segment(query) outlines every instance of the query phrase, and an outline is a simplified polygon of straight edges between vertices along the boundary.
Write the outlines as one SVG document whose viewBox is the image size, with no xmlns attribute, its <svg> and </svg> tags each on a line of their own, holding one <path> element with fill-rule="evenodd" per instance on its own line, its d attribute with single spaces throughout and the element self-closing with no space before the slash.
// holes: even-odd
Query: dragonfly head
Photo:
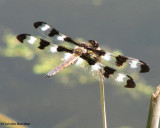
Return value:
<svg viewBox="0 0 160 128">
<path fill-rule="evenodd" d="M 98 48 L 99 47 L 99 43 L 97 41 L 93 40 L 88 40 L 88 42 L 93 46 L 91 47 Z"/>
</svg>

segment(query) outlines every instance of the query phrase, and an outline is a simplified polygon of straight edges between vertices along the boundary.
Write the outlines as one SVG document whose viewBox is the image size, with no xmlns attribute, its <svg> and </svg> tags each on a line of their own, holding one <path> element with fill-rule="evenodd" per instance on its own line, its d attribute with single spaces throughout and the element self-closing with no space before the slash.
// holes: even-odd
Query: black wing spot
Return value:
<svg viewBox="0 0 160 128">
<path fill-rule="evenodd" d="M 21 34 L 17 36 L 17 38 L 22 44 L 23 42 L 27 37 L 28 36 L 32 36 L 28 34 Z"/>
<path fill-rule="evenodd" d="M 48 35 L 48 36 L 52 37 L 56 35 L 59 35 L 59 31 L 54 28 L 52 28 L 52 29 Z"/>
<path fill-rule="evenodd" d="M 51 42 L 49 42 L 45 40 L 41 39 L 39 43 L 41 45 L 37 48 L 41 49 L 45 49 L 45 47 L 46 47 L 51 44 L 49 43 Z"/>
<path fill-rule="evenodd" d="M 80 45 L 78 43 L 74 41 L 71 37 L 66 37 L 65 36 L 64 41 L 72 43 L 76 45 Z"/>
<path fill-rule="evenodd" d="M 107 53 L 103 50 L 97 50 L 93 51 L 95 52 L 100 56 L 105 55 Z"/>
<path fill-rule="evenodd" d="M 124 56 L 118 55 L 120 56 L 115 57 L 116 59 L 116 65 L 118 66 L 122 66 L 124 62 L 125 63 L 126 62 L 128 58 Z"/>
<path fill-rule="evenodd" d="M 47 24 L 44 22 L 36 22 L 33 24 L 36 29 L 40 26 L 42 26 L 42 24 Z"/>
<path fill-rule="evenodd" d="M 95 57 L 91 57 L 91 55 L 87 53 L 82 53 L 82 55 L 80 57 L 88 62 L 89 65 L 93 65 L 99 60 Z"/>
<path fill-rule="evenodd" d="M 109 78 L 110 75 L 114 74 L 115 70 L 116 72 L 117 70 L 107 66 L 104 67 L 105 72 L 103 73 L 104 77 Z"/>
<path fill-rule="evenodd" d="M 62 46 L 58 46 L 57 50 L 58 52 L 62 52 L 73 53 L 73 50 L 71 49 L 66 48 Z"/>
<path fill-rule="evenodd" d="M 143 63 L 141 66 L 140 74 L 141 73 L 149 72 L 150 70 L 149 66 L 144 62 L 140 60 L 139 61 Z"/>
<path fill-rule="evenodd" d="M 127 80 L 127 84 L 123 87 L 130 88 L 135 88 L 136 86 L 135 82 L 133 81 L 132 76 L 131 78 L 128 74 L 127 77 L 130 79 Z"/>
</svg>

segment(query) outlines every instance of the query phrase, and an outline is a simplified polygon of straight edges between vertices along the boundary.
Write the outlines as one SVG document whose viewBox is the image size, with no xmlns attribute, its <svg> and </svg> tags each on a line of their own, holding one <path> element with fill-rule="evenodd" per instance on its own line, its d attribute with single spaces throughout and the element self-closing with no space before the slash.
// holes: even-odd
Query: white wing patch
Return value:
<svg viewBox="0 0 160 128">
<path fill-rule="evenodd" d="M 50 29 L 50 26 L 46 24 L 44 24 L 41 28 L 42 31 L 47 31 L 45 30 Z"/>
<path fill-rule="evenodd" d="M 110 61 L 111 59 L 111 53 L 107 52 L 104 56 L 102 56 L 103 59 L 107 61 Z"/>
<path fill-rule="evenodd" d="M 99 71 L 102 67 L 101 68 L 100 63 L 97 63 L 91 66 L 92 68 L 92 70 L 97 71 Z"/>
<path fill-rule="evenodd" d="M 138 66 L 136 65 L 140 62 L 137 60 L 133 60 L 130 62 L 129 63 L 132 69 L 133 68 L 137 68 Z"/>
<path fill-rule="evenodd" d="M 37 39 L 36 37 L 30 36 L 29 35 L 28 43 L 32 45 L 34 44 Z"/>
<path fill-rule="evenodd" d="M 67 37 L 64 35 L 59 35 L 58 37 L 57 35 L 57 40 L 64 41 L 64 37 L 65 38 Z"/>
<path fill-rule="evenodd" d="M 58 51 L 57 50 L 58 46 L 57 45 L 53 45 L 55 46 L 50 47 L 50 52 L 54 53 Z"/>
<path fill-rule="evenodd" d="M 118 82 L 124 82 L 124 77 L 125 79 L 126 75 L 119 73 L 116 79 L 114 79 Z"/>
<path fill-rule="evenodd" d="M 69 59 L 69 58 L 73 55 L 69 53 L 65 53 L 64 56 L 64 58 L 63 58 L 65 61 Z"/>
<path fill-rule="evenodd" d="M 84 62 L 85 61 L 81 58 L 80 57 L 76 63 L 77 66 Z"/>
</svg>

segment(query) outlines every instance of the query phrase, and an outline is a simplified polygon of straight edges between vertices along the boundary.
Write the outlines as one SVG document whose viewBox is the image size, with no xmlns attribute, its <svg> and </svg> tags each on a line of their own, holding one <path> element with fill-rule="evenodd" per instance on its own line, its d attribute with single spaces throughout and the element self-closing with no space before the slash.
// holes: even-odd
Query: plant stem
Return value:
<svg viewBox="0 0 160 128">
<path fill-rule="evenodd" d="M 150 104 L 149 113 L 148 115 L 147 128 L 158 128 L 159 124 L 160 112 L 160 84 L 157 88 L 155 93 L 152 93 Z"/>
<path fill-rule="evenodd" d="M 99 75 L 100 79 L 99 77 L 100 81 L 100 84 L 99 82 L 100 87 L 100 91 L 101 101 L 102 115 L 103 123 L 103 128 L 107 128 L 107 124 L 106 113 L 105 98 L 104 86 L 103 77 L 100 71 Z"/>
</svg>

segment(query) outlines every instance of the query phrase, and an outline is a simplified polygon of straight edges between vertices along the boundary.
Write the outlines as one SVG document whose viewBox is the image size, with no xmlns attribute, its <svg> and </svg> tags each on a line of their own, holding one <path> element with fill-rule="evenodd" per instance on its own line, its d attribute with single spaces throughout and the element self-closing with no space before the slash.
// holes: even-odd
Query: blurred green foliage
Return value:
<svg viewBox="0 0 160 128">
<path fill-rule="evenodd" d="M 62 54 L 61 53 L 57 54 L 47 54 L 42 51 L 38 49 L 33 49 L 24 45 L 21 45 L 17 39 L 16 40 L 16 35 L 15 35 L 10 31 L 12 30 L 6 30 L 6 31 L 3 37 L 3 42 L 6 44 L 2 47 L 0 47 L 0 55 L 6 57 L 19 57 L 23 58 L 27 60 L 33 60 L 33 58 L 35 62 L 33 66 L 33 72 L 36 74 L 44 74 L 50 71 L 52 68 L 57 66 L 62 63 L 62 60 L 59 58 L 62 58 Z M 79 66 L 72 65 L 72 66 L 65 69 L 66 70 L 60 71 L 63 73 L 57 73 L 55 76 L 58 81 L 59 82 L 65 85 L 73 86 L 77 84 L 82 84 L 93 83 L 97 81 L 95 78 L 87 74 L 92 74 L 91 72 L 89 73 L 89 69 L 85 68 L 85 72 L 83 68 L 78 68 Z M 128 93 L 133 97 L 137 99 L 143 95 L 149 95 L 152 93 L 153 87 L 149 85 L 145 82 L 145 80 L 135 73 L 132 73 L 131 75 L 134 79 L 136 82 L 137 87 L 134 89 L 133 93 L 128 92 L 123 89 L 122 93 Z M 118 54 L 122 54 L 119 50 L 115 51 L 114 52 Z M 82 41 L 84 40 L 80 38 L 76 40 Z"/>
</svg>

